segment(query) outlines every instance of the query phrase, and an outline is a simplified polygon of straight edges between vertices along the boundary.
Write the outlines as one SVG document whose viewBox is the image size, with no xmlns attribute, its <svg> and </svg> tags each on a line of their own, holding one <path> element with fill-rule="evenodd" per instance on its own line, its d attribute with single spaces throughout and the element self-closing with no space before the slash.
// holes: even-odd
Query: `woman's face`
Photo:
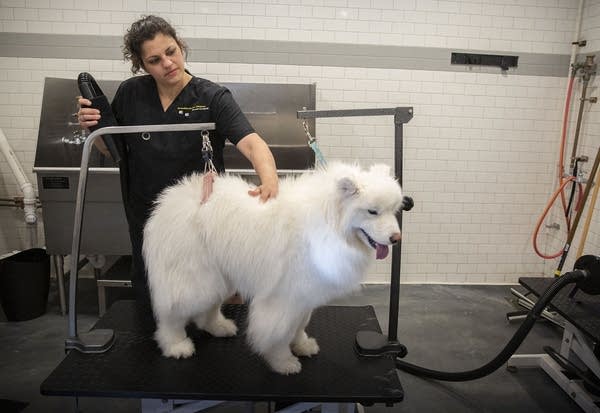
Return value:
<svg viewBox="0 0 600 413">
<path fill-rule="evenodd" d="M 182 82 L 185 71 L 185 63 L 182 51 L 175 39 L 159 32 L 153 39 L 143 42 L 141 48 L 141 54 L 144 70 L 153 77 L 160 86 L 167 87 L 176 86 Z"/>
</svg>

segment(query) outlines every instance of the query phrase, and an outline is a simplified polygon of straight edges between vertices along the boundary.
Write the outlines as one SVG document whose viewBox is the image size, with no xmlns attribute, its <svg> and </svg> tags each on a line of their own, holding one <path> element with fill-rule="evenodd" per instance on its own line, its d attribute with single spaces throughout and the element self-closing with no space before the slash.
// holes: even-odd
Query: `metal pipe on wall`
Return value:
<svg viewBox="0 0 600 413">
<path fill-rule="evenodd" d="M 37 222 L 36 207 L 36 196 L 32 185 L 29 181 L 21 166 L 19 161 L 11 147 L 2 129 L 0 129 L 0 150 L 4 155 L 11 169 L 20 188 L 24 195 L 24 219 L 27 224 L 34 224 Z"/>
<path fill-rule="evenodd" d="M 568 113 L 570 109 L 570 99 L 572 82 L 575 75 L 573 71 L 573 67 L 576 61 L 578 48 L 580 47 L 579 39 L 581 30 L 581 25 L 583 16 L 584 0 L 580 0 L 576 19 L 576 23 L 571 44 L 571 52 L 567 76 L 567 82 L 564 101 L 562 117 L 564 123 L 563 128 L 567 127 L 566 123 L 568 119 Z M 564 163 L 564 144 L 563 140 L 566 140 L 565 134 L 561 132 L 558 158 L 556 164 L 558 169 L 560 169 L 554 177 L 552 187 L 550 188 L 555 188 L 560 185 L 560 181 L 563 173 L 562 166 Z"/>
</svg>

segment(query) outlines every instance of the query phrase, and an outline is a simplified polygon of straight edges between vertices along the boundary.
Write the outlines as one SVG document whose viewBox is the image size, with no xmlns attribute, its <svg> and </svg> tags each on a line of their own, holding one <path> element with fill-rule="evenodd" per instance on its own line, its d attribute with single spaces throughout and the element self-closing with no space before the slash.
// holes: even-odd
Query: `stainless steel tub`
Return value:
<svg viewBox="0 0 600 413">
<path fill-rule="evenodd" d="M 46 78 L 45 82 L 34 170 L 37 176 L 39 195 L 42 203 L 46 244 L 49 255 L 68 255 L 71 251 L 75 205 L 81 160 L 81 131 L 73 115 L 77 110 L 75 97 L 79 94 L 75 79 Z M 281 173 L 289 173 L 309 168 L 314 162 L 314 155 L 308 146 L 302 123 L 297 118 L 297 111 L 305 109 L 315 110 L 316 84 L 278 84 L 222 83 L 230 89 L 245 114 L 256 130 L 270 145 Z M 114 163 L 96 152 L 91 156 L 82 234 L 81 255 L 129 255 L 130 250 L 127 226 L 122 204 L 118 171 Z M 224 153 L 227 170 L 236 170 L 252 179 L 251 164 L 232 146 L 227 146 Z M 118 86 L 119 81 L 99 81 L 100 87 L 111 100 Z M 309 125 L 311 131 L 315 132 L 315 121 L 311 118 Z"/>
</svg>

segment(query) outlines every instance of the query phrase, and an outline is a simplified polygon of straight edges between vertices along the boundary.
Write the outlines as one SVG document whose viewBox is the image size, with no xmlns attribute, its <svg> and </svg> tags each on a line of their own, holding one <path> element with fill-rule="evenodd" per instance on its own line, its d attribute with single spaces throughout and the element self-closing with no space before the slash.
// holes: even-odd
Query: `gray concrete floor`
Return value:
<svg viewBox="0 0 600 413">
<path fill-rule="evenodd" d="M 508 323 L 506 313 L 515 309 L 509 286 L 401 285 L 399 339 L 408 349 L 407 361 L 435 370 L 454 371 L 470 370 L 488 362 L 501 350 L 519 326 L 519 322 Z M 441 412 L 580 412 L 579 407 L 540 369 L 522 369 L 512 374 L 502 367 L 491 375 L 475 381 L 459 383 L 447 383 L 421 379 L 400 371 L 400 377 L 405 393 L 405 401 L 392 407 L 378 406 L 366 407 L 366 413 Z M 67 333 L 67 319 L 60 315 L 56 290 L 52 285 L 47 314 L 27 322 L 8 322 L 0 311 L 0 411 L 4 413 L 75 412 L 75 402 L 71 398 L 41 396 L 39 386 L 64 356 L 63 341 Z M 389 300 L 389 289 L 385 286 L 365 286 L 361 292 L 333 304 L 352 305 L 373 305 L 383 330 L 387 332 Z M 543 321 L 536 325 L 516 353 L 539 353 L 545 344 L 559 348 L 562 331 L 551 323 Z M 80 398 L 79 403 L 80 412 L 117 413 L 139 411 L 139 401 L 129 399 L 112 399 Z M 97 320 L 97 304 L 94 280 L 81 280 L 80 288 L 79 330 L 86 330 Z M 113 289 L 108 301 L 113 301 L 128 289 Z M 215 410 L 244 411 L 230 406 L 213 409 Z M 24 409 L 5 400 L 23 402 Z"/>
</svg>

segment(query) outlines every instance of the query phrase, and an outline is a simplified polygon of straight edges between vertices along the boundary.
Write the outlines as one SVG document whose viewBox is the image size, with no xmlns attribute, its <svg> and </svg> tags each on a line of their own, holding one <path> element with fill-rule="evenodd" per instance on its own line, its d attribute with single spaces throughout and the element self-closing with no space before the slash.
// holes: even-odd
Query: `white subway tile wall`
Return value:
<svg viewBox="0 0 600 413">
<path fill-rule="evenodd" d="M 404 128 L 404 191 L 415 199 L 415 209 L 403 215 L 402 282 L 513 283 L 521 276 L 549 275 L 556 262 L 544 261 L 534 254 L 530 240 L 536 220 L 553 189 L 566 77 L 553 77 L 465 72 L 347 67 L 191 62 L 188 68 L 196 75 L 223 82 L 317 83 L 317 109 L 336 109 L 414 106 L 414 117 Z M 253 39 L 472 49 L 485 52 L 570 54 L 579 1 L 565 0 L 432 1 L 408 0 L 339 0 L 241 1 L 1 0 L 0 31 L 27 33 L 122 35 L 130 23 L 141 14 L 157 13 L 167 18 L 188 38 Z M 0 57 L 0 125 L 33 183 L 36 179 L 32 171 L 37 137 L 44 77 L 75 78 L 80 71 L 92 71 L 98 79 L 126 79 L 130 74 L 128 65 L 120 61 L 78 59 L 76 47 L 70 59 Z M 318 119 L 315 132 L 326 158 L 365 163 L 384 162 L 392 165 L 394 127 L 392 117 Z M 17 213 L 5 213 L 0 214 L 0 252 L 23 248 L 25 236 Z M 582 29 L 589 43 L 581 52 L 600 50 L 600 0 L 586 1 Z M 582 132 L 582 148 L 592 159 L 600 141 L 599 105 L 587 109 Z M 0 199 L 21 194 L 5 160 L 0 158 Z M 390 259 L 372 264 L 368 282 L 385 283 L 390 280 Z M 588 238 L 589 252 L 600 253 L 600 224 L 596 213 Z M 560 248 L 560 237 L 544 233 L 541 238 L 543 248 Z"/>
<path fill-rule="evenodd" d="M 391 1 L 335 0 L 300 1 L 294 0 L 219 1 L 159 1 L 102 0 L 90 1 L 58 0 L 3 0 L 0 16 L 1 32 L 16 32 L 67 34 L 106 34 L 121 35 L 131 22 L 141 13 L 161 14 L 181 29 L 184 36 L 329 42 L 502 50 L 514 52 L 569 53 L 578 2 L 573 0 L 506 0 L 490 1 L 398 0 Z"/>
</svg>

